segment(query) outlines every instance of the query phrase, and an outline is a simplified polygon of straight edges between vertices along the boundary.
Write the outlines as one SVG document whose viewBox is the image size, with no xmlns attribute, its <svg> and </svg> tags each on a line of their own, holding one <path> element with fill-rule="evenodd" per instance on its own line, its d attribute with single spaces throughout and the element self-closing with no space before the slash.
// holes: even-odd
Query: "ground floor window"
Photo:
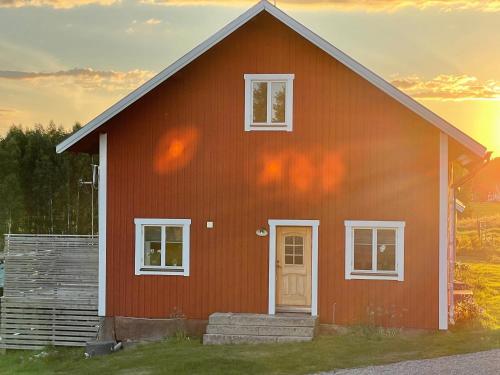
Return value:
<svg viewBox="0 0 500 375">
<path fill-rule="evenodd" d="M 345 279 L 370 279 L 393 280 L 404 281 L 404 232 L 405 222 L 399 221 L 345 221 L 345 235 L 346 239 L 345 254 Z"/>
<path fill-rule="evenodd" d="M 135 219 L 136 231 L 135 258 L 135 271 L 136 275 L 178 275 L 189 276 L 189 235 L 191 219 Z"/>
</svg>

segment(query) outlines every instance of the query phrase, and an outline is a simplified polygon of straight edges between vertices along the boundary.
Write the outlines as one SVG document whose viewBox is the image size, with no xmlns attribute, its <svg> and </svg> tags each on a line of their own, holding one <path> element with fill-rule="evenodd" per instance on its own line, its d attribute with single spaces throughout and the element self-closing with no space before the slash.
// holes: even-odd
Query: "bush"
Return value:
<svg viewBox="0 0 500 375">
<path fill-rule="evenodd" d="M 463 282 L 467 282 L 467 281 L 470 276 L 470 265 L 463 263 L 459 262 L 455 262 L 455 279 Z"/>
<path fill-rule="evenodd" d="M 455 304 L 454 312 L 454 316 L 455 324 L 463 324 L 475 321 L 482 315 L 483 311 L 479 305 L 475 302 L 473 298 L 468 298 L 463 301 L 459 302 Z"/>
</svg>

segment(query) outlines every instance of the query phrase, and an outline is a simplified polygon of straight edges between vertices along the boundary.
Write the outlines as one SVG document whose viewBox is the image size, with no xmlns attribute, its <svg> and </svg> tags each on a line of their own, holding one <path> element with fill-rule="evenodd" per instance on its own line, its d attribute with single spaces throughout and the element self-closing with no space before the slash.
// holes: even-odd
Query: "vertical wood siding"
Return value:
<svg viewBox="0 0 500 375">
<path fill-rule="evenodd" d="M 255 230 L 267 226 L 268 219 L 319 219 L 319 316 L 323 323 L 351 324 L 370 321 L 391 326 L 437 328 L 438 310 L 438 200 L 439 134 L 436 129 L 267 14 L 261 14 L 117 116 L 108 125 L 108 160 L 107 315 L 144 317 L 167 317 L 178 313 L 194 319 L 206 319 L 210 313 L 218 311 L 267 313 L 268 289 L 268 237 L 256 237 Z M 344 280 L 344 220 L 405 220 L 405 281 Z M 190 276 L 134 276 L 134 221 L 135 217 L 192 219 L 191 231 Z M 294 73 L 294 132 L 244 132 L 244 73 Z M 162 141 L 171 131 L 197 134 L 191 146 L 192 155 L 174 168 L 157 169 L 158 153 L 167 152 Z M 268 163 L 274 163 L 274 173 L 265 173 Z M 215 229 L 206 229 L 207 220 L 215 221 Z"/>
</svg>

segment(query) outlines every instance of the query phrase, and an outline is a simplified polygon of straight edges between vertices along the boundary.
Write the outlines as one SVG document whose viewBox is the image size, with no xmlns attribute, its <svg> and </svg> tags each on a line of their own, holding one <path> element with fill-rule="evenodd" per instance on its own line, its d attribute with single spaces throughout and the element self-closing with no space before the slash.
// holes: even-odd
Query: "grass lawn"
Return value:
<svg viewBox="0 0 500 375">
<path fill-rule="evenodd" d="M 500 203 L 472 203 L 471 207 L 475 213 L 480 213 L 479 218 L 487 225 L 485 240 L 481 245 L 478 237 L 476 217 L 460 219 L 457 225 L 457 261 L 468 266 L 468 270 L 456 275 L 469 285 L 474 293 L 474 298 L 477 303 L 484 311 L 482 318 L 484 325 L 498 329 L 500 328 Z"/>
<path fill-rule="evenodd" d="M 388 363 L 403 360 L 432 357 L 500 348 L 500 330 L 480 330 L 464 329 L 446 332 L 401 332 L 393 330 L 381 331 L 375 329 L 359 328 L 346 333 L 330 336 L 321 336 L 309 343 L 300 343 L 261 345 L 203 346 L 198 339 L 172 339 L 159 343 L 138 345 L 108 356 L 89 359 L 83 359 L 83 349 L 48 349 L 45 356 L 38 353 L 23 351 L 10 351 L 5 355 L 0 357 L 0 372 L 7 370 L 9 374 L 140 374 L 282 374 L 303 374 L 336 369 Z"/>
<path fill-rule="evenodd" d="M 475 216 L 482 217 L 486 217 L 500 215 L 500 202 L 473 202 L 469 204 L 469 205 L 473 212 L 474 217 Z"/>
<path fill-rule="evenodd" d="M 473 258 L 464 257 L 460 260 L 471 268 L 468 273 L 462 278 L 472 289 L 474 293 L 474 299 L 477 303 L 484 311 L 482 318 L 484 325 L 496 329 L 500 329 L 500 263 L 491 263 L 477 260 Z"/>
</svg>

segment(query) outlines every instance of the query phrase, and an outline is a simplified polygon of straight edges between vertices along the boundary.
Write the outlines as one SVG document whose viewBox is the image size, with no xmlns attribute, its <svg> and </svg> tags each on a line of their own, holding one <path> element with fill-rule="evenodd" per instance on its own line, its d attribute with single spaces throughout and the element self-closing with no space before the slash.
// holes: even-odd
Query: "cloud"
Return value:
<svg viewBox="0 0 500 375">
<path fill-rule="evenodd" d="M 489 12 L 496 12 L 500 11 L 500 0 L 279 0 L 278 5 L 299 7 L 318 8 L 330 8 L 348 11 L 386 11 L 391 12 L 410 7 L 421 9 L 434 8 L 446 11 L 461 10 L 475 10 Z M 30 7 L 40 7 L 44 6 L 59 9 L 65 9 L 94 4 L 97 5 L 108 6 L 123 2 L 120 0 L 0 0 L 0 7 L 9 7 L 13 8 Z M 255 4 L 256 0 L 138 0 L 136 1 L 143 4 L 181 6 L 206 5 L 237 6 L 247 6 Z"/>
<path fill-rule="evenodd" d="M 117 3 L 121 2 L 121 0 L 0 0 L 0 7 L 9 8 L 36 7 L 50 7 L 58 9 L 67 9 L 81 6 L 94 4 L 104 6 L 108 6 Z"/>
<path fill-rule="evenodd" d="M 279 0 L 277 5 L 315 8 L 319 7 L 324 8 L 330 8 L 349 11 L 349 10 L 374 11 L 396 11 L 405 8 L 411 7 L 419 9 L 435 8 L 446 11 L 459 10 L 474 10 L 490 12 L 495 12 L 500 11 L 500 0 Z M 212 5 L 241 6 L 255 3 L 255 1 L 247 0 L 164 0 L 138 0 L 144 4 L 167 5 L 183 6 L 181 5 Z"/>
<path fill-rule="evenodd" d="M 395 86 L 414 98 L 420 99 L 453 101 L 470 100 L 500 100 L 500 81 L 491 80 L 481 81 L 474 76 L 454 74 L 447 75 L 441 74 L 429 80 L 423 79 L 417 76 L 412 76 L 399 78 L 395 78 L 390 82 Z"/>
<path fill-rule="evenodd" d="M 161 23 L 162 21 L 158 19 L 152 18 L 151 18 L 147 20 L 146 19 L 145 24 L 150 25 L 156 25 Z"/>
<path fill-rule="evenodd" d="M 94 70 L 90 68 L 76 68 L 74 69 L 57 71 L 53 72 L 34 72 L 12 71 L 0 71 L 0 80 L 18 81 L 38 86 L 51 86 L 55 85 L 65 87 L 76 87 L 88 91 L 94 91 L 98 90 L 111 92 L 120 91 L 129 91 L 136 88 L 148 79 L 152 77 L 153 72 L 137 69 L 124 72 L 116 71 L 111 71 Z"/>
</svg>

